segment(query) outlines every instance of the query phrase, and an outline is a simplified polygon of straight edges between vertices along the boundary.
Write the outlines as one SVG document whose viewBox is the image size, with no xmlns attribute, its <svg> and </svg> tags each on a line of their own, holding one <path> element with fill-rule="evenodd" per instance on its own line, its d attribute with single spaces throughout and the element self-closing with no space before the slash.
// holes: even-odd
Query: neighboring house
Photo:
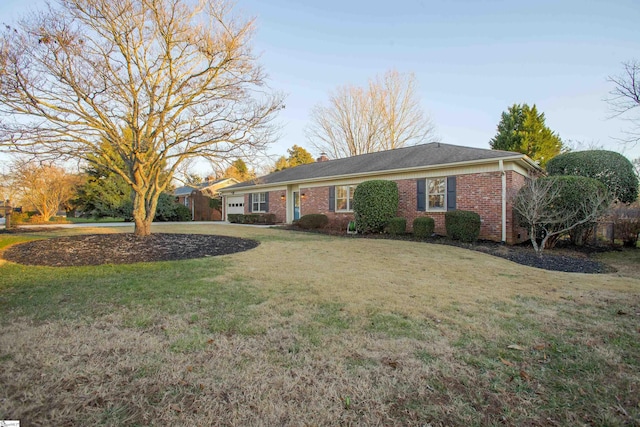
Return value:
<svg viewBox="0 0 640 427">
<path fill-rule="evenodd" d="M 458 146 L 440 143 L 419 145 L 329 161 L 323 155 L 317 162 L 279 171 L 268 175 L 221 189 L 225 208 L 224 214 L 262 212 L 275 214 L 277 222 L 290 223 L 304 214 L 323 213 L 333 221 L 345 221 L 353 218 L 352 201 L 356 186 L 361 182 L 375 179 L 392 180 L 398 184 L 399 192 L 398 216 L 406 218 L 409 230 L 415 217 L 426 216 L 434 217 L 437 234 L 445 234 L 444 212 L 456 209 L 473 211 L 479 214 L 482 220 L 480 238 L 513 243 L 528 239 L 525 231 L 516 225 L 509 197 L 524 184 L 527 177 L 542 173 L 540 167 L 525 155 L 520 153 Z"/>
<path fill-rule="evenodd" d="M 192 214 L 192 220 L 197 221 L 217 221 L 222 220 L 222 205 L 220 201 L 220 208 L 214 208 L 211 204 L 211 200 L 220 200 L 219 190 L 227 186 L 239 183 L 238 179 L 232 178 L 225 178 L 217 180 L 208 177 L 205 182 L 192 186 L 184 186 L 177 188 L 173 191 L 173 195 L 177 198 L 177 202 L 189 208 Z"/>
</svg>

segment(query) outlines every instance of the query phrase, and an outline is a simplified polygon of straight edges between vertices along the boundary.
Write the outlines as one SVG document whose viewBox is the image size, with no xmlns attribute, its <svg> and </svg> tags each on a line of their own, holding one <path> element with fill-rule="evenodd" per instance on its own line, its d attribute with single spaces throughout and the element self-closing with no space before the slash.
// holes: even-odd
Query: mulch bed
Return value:
<svg viewBox="0 0 640 427">
<path fill-rule="evenodd" d="M 612 248 L 578 247 L 563 247 L 559 243 L 559 248 L 545 251 L 543 256 L 539 257 L 528 242 L 518 245 L 507 245 L 491 241 L 479 241 L 472 244 L 453 241 L 443 236 L 436 236 L 424 239 L 418 239 L 410 235 L 368 234 L 363 235 L 359 234 L 346 236 L 345 231 L 332 229 L 304 230 L 299 227 L 288 225 L 282 228 L 300 231 L 355 238 L 392 239 L 396 240 L 419 241 L 427 243 L 448 245 L 460 247 L 485 253 L 512 261 L 519 264 L 552 271 L 573 272 L 591 274 L 616 272 L 615 269 L 605 264 L 590 258 L 590 254 L 610 250 Z"/>
<path fill-rule="evenodd" d="M 39 240 L 15 245 L 6 249 L 2 255 L 4 259 L 21 264 L 52 266 L 79 266 L 109 264 L 122 264 L 190 259 L 230 254 L 255 248 L 259 245 L 258 241 L 217 235 L 181 234 L 155 233 L 145 237 L 138 237 L 130 233 L 118 233 L 114 234 L 98 234 L 73 236 Z"/>
</svg>

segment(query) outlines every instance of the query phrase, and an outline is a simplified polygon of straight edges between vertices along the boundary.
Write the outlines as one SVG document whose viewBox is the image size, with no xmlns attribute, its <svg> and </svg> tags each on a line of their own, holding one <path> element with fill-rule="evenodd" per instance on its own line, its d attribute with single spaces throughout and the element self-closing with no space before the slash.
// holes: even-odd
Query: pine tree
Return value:
<svg viewBox="0 0 640 427">
<path fill-rule="evenodd" d="M 546 126 L 544 113 L 539 113 L 535 104 L 531 108 L 526 104 L 515 104 L 502 114 L 501 120 L 498 126 L 496 135 L 490 142 L 491 149 L 520 152 L 527 155 L 542 166 L 552 158 L 562 152 L 564 148 L 560 137 Z"/>
<path fill-rule="evenodd" d="M 312 163 L 315 161 L 311 154 L 307 150 L 302 147 L 295 145 L 293 145 L 287 152 L 289 156 L 288 157 L 282 156 L 276 161 L 271 171 L 274 172 L 298 166 L 304 164 Z"/>
</svg>

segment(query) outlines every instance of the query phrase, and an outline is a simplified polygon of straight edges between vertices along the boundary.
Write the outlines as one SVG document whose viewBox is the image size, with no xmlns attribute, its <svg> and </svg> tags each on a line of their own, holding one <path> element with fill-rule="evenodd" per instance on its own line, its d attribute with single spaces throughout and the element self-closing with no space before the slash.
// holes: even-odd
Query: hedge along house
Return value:
<svg viewBox="0 0 640 427">
<path fill-rule="evenodd" d="M 397 216 L 406 218 L 409 230 L 415 217 L 426 216 L 434 218 L 436 234 L 445 234 L 444 215 L 446 211 L 458 209 L 477 212 L 482 220 L 480 238 L 511 243 L 516 243 L 527 239 L 526 232 L 515 224 L 510 198 L 525 182 L 527 177 L 541 173 L 540 167 L 525 155 L 520 153 L 458 146 L 440 143 L 419 145 L 329 161 L 324 155 L 315 163 L 294 167 L 221 189 L 226 219 L 228 214 L 270 213 L 275 215 L 277 222 L 290 223 L 305 214 L 320 213 L 327 215 L 331 221 L 347 221 L 353 219 L 352 202 L 356 186 L 361 182 L 376 179 L 396 181 L 399 191 L 399 204 Z"/>
</svg>

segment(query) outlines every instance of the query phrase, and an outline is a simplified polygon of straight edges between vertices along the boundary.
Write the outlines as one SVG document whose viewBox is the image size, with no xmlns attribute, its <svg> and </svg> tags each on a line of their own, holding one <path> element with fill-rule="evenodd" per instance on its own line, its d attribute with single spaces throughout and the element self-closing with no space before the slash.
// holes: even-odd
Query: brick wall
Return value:
<svg viewBox="0 0 640 427">
<path fill-rule="evenodd" d="M 328 218 L 331 226 L 337 229 L 346 229 L 346 224 L 355 217 L 353 213 L 333 212 L 329 211 L 329 187 L 316 187 L 312 188 L 300 188 L 300 194 L 305 196 L 301 197 L 300 206 L 300 216 L 308 214 L 317 213 L 325 214 Z"/>
<path fill-rule="evenodd" d="M 195 221 L 217 221 L 221 220 L 221 210 L 217 210 L 210 207 L 210 198 L 202 193 L 201 191 L 197 191 L 192 193 L 190 201 L 193 203 L 193 209 L 192 213 Z"/>
<path fill-rule="evenodd" d="M 275 223 L 282 223 L 286 222 L 286 201 L 281 196 L 286 193 L 283 191 L 270 191 L 269 194 L 269 213 L 275 214 L 276 218 Z"/>
<path fill-rule="evenodd" d="M 284 194 L 284 191 L 270 191 L 268 196 L 269 200 L 268 204 L 269 208 L 269 213 L 276 215 L 275 223 L 282 223 L 286 222 L 286 200 L 284 200 L 280 197 Z M 249 202 L 249 194 L 245 194 L 244 199 L 244 213 L 247 214 L 253 213 L 251 211 L 251 206 Z"/>
<path fill-rule="evenodd" d="M 456 209 L 477 212 L 481 218 L 480 238 L 497 241 L 501 241 L 502 237 L 501 217 L 502 209 L 502 185 L 500 172 L 459 175 L 456 180 Z M 433 218 L 435 223 L 435 233 L 446 235 L 444 212 L 427 212 L 417 211 L 417 187 L 416 180 L 402 180 L 398 182 L 400 200 L 398 216 L 406 217 L 408 231 L 412 230 L 412 223 L 415 218 L 421 216 L 428 216 Z M 507 243 L 517 243 L 526 239 L 526 230 L 514 226 L 514 218 L 509 196 L 517 191 L 525 182 L 525 177 L 512 171 L 506 171 L 507 193 L 506 220 L 507 228 Z"/>
<path fill-rule="evenodd" d="M 463 175 L 458 175 L 456 182 L 456 209 L 477 212 L 481 218 L 481 225 L 480 238 L 497 241 L 501 241 L 502 237 L 501 214 L 502 210 L 502 180 L 500 171 Z M 428 216 L 433 218 L 435 222 L 435 233 L 446 235 L 444 212 L 427 212 L 417 211 L 417 184 L 415 179 L 397 180 L 399 192 L 399 206 L 397 215 L 407 219 L 407 229 L 411 232 L 414 219 L 421 216 Z M 341 227 L 354 217 L 352 213 L 338 213 L 329 211 L 329 186 L 324 187 L 300 188 L 300 195 L 304 194 L 300 201 L 300 216 L 315 213 L 326 214 L 332 224 L 337 224 Z M 506 171 L 507 193 L 507 210 L 506 214 L 507 234 L 506 238 L 507 242 L 513 244 L 527 239 L 526 230 L 520 228 L 515 225 L 512 207 L 510 200 L 512 195 L 524 184 L 526 178 L 514 171 Z M 286 201 L 281 199 L 282 191 L 272 191 L 269 195 L 269 210 L 276 215 L 277 222 L 286 222 Z M 245 212 L 249 212 L 248 196 L 245 196 Z"/>
</svg>

